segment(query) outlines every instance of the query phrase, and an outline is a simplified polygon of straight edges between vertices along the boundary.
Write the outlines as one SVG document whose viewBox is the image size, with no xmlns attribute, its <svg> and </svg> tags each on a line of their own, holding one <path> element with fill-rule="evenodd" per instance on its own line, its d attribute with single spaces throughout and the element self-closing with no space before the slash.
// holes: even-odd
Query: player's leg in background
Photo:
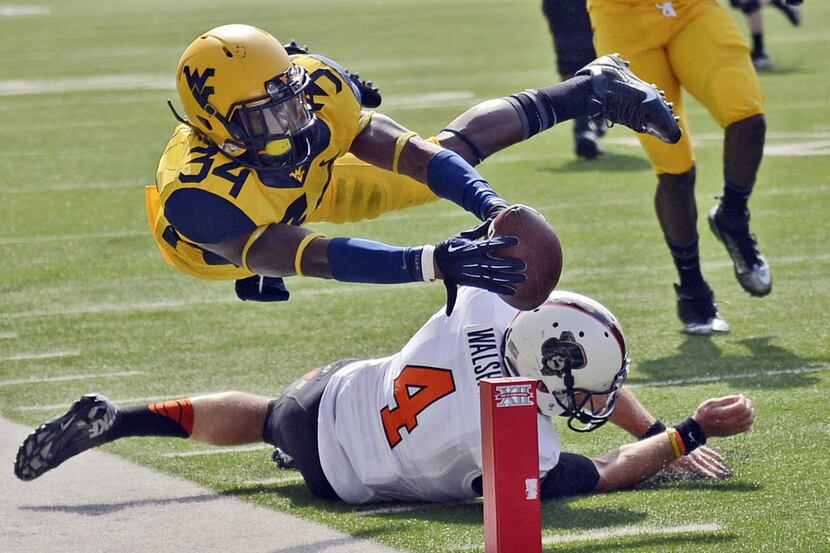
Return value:
<svg viewBox="0 0 830 553">
<path fill-rule="evenodd" d="M 725 129 L 724 150 L 724 187 L 721 202 L 709 212 L 709 224 L 716 237 L 723 242 L 733 262 L 736 277 L 742 287 L 753 296 L 762 296 L 770 293 L 772 284 L 769 266 L 759 251 L 754 236 L 750 231 L 748 202 L 753 190 L 763 153 L 766 125 L 763 113 L 763 97 L 757 75 L 750 61 L 748 47 L 736 25 L 727 12 L 714 3 L 700 3 L 698 12 L 671 44 L 669 53 L 681 84 L 706 107 L 719 125 Z"/>
<path fill-rule="evenodd" d="M 546 18 L 553 41 L 558 73 L 563 81 L 573 77 L 576 72 L 597 57 L 593 44 L 593 35 L 585 0 L 542 0 L 542 10 Z M 592 159 L 603 153 L 599 140 L 605 133 L 604 119 L 585 116 L 579 116 L 574 119 L 574 148 L 577 156 L 586 159 Z"/>
<path fill-rule="evenodd" d="M 733 7 L 742 11 L 746 16 L 747 24 L 752 41 L 751 59 L 756 69 L 760 71 L 772 69 L 773 65 L 772 61 L 766 50 L 764 42 L 764 24 L 762 7 L 770 5 L 780 10 L 793 26 L 799 26 L 801 22 L 801 12 L 799 7 L 788 5 L 785 0 L 730 0 Z"/>
<path fill-rule="evenodd" d="M 731 0 L 732 6 L 742 11 L 745 15 L 752 41 L 752 47 L 751 56 L 753 64 L 757 70 L 767 70 L 772 68 L 772 63 L 771 59 L 766 51 L 764 43 L 764 34 L 763 13 L 761 9 L 762 5 L 760 0 Z"/>
<path fill-rule="evenodd" d="M 652 82 L 665 91 L 667 99 L 674 103 L 674 113 L 679 116 L 683 135 L 678 143 L 673 145 L 666 144 L 650 136 L 637 135 L 657 175 L 657 185 L 654 200 L 656 214 L 679 277 L 679 283 L 674 285 L 677 298 L 677 312 L 686 332 L 700 334 L 728 331 L 728 326 L 718 312 L 713 292 L 702 275 L 698 241 L 695 189 L 696 174 L 689 127 L 680 86 L 663 45 L 672 35 L 675 18 L 665 16 L 658 10 L 641 13 L 633 13 L 614 6 L 607 10 L 604 3 L 602 9 L 594 6 L 591 16 L 595 30 L 595 43 L 599 54 L 619 50 L 624 57 L 630 58 L 632 71 L 648 82 Z M 620 25 L 620 18 L 638 18 L 636 25 Z M 641 29 L 647 29 L 648 33 L 644 35 Z"/>
<path fill-rule="evenodd" d="M 32 480 L 82 452 L 108 442 L 127 437 L 144 436 L 157 436 L 187 438 L 216 445 L 233 445 L 261 441 L 269 398 L 236 392 L 229 392 L 188 398 L 181 398 L 139 406 L 120 408 L 100 394 L 87 395 L 76 401 L 66 413 L 41 425 L 26 438 L 20 447 L 15 462 L 15 475 L 24 480 Z"/>
<path fill-rule="evenodd" d="M 800 26 L 802 16 L 800 6 L 792 5 L 787 4 L 786 0 L 766 0 L 766 3 L 780 10 L 783 14 L 793 26 Z"/>
</svg>

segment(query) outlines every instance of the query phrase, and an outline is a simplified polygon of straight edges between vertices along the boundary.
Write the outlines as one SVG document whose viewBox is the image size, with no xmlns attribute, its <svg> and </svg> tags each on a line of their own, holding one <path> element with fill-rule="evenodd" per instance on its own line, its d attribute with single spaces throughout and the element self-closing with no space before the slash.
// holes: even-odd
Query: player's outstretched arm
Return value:
<svg viewBox="0 0 830 553">
<path fill-rule="evenodd" d="M 697 409 L 694 416 L 667 430 L 644 440 L 625 445 L 593 460 L 600 476 L 594 491 L 604 492 L 627 488 L 649 478 L 675 461 L 695 452 L 706 443 L 707 438 L 731 436 L 749 430 L 756 416 L 751 400 L 741 394 L 705 400 Z M 699 463 L 710 463 L 714 468 L 723 463 L 722 459 L 710 457 L 705 449 L 698 456 L 706 456 Z"/>
<path fill-rule="evenodd" d="M 488 182 L 460 155 L 423 139 L 388 117 L 375 112 L 368 124 L 352 143 L 350 152 L 367 163 L 404 175 L 426 185 L 438 196 L 454 202 L 483 221 L 493 216 L 508 205 L 490 186 Z"/>
<path fill-rule="evenodd" d="M 305 228 L 279 224 L 271 224 L 259 228 L 254 233 L 243 235 L 218 244 L 206 244 L 202 246 L 259 275 L 278 277 L 300 275 L 351 282 L 390 284 L 443 279 L 454 284 L 478 287 L 501 294 L 512 295 L 515 291 L 512 285 L 525 281 L 525 263 L 519 260 L 498 258 L 498 249 L 516 245 L 517 238 L 508 236 L 484 240 L 473 240 L 460 236 L 453 237 L 435 246 L 397 247 L 370 240 L 354 238 L 326 238 Z"/>
<path fill-rule="evenodd" d="M 666 431 L 667 426 L 648 411 L 627 388 L 622 388 L 618 394 L 616 408 L 609 420 L 635 437 L 642 440 Z M 677 478 L 686 479 L 692 478 L 719 479 L 727 477 L 732 473 L 725 464 L 723 458 L 718 452 L 707 447 L 703 446 L 682 457 L 670 463 L 664 470 Z"/>
</svg>

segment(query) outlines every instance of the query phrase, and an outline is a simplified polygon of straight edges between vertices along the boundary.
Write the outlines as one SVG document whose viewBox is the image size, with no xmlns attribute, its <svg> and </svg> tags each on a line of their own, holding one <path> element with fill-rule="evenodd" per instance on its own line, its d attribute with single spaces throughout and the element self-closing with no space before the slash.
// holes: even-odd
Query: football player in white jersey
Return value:
<svg viewBox="0 0 830 553">
<path fill-rule="evenodd" d="M 544 305 L 534 311 L 517 311 L 495 296 L 479 289 L 462 288 L 453 315 L 447 316 L 442 308 L 398 352 L 388 357 L 369 360 L 343 360 L 309 372 L 276 399 L 239 392 L 227 392 L 121 409 L 97 393 L 80 398 L 67 413 L 41 425 L 21 445 L 14 465 L 17 477 L 30 481 L 86 449 L 127 436 L 176 436 L 216 445 L 234 445 L 264 441 L 276 447 L 273 457 L 278 464 L 297 467 L 315 496 L 358 504 L 381 501 L 450 501 L 480 496 L 482 466 L 478 383 L 482 378 L 520 375 L 537 379 L 539 462 L 542 498 L 626 488 L 665 469 L 716 479 L 730 474 L 720 455 L 704 446 L 707 437 L 732 435 L 749 430 L 756 415 L 750 400 L 740 394 L 703 401 L 691 418 L 668 428 L 621 388 L 628 372 L 628 357 L 622 330 L 616 318 L 599 303 L 578 294 L 555 291 Z M 566 416 L 571 430 L 590 431 L 610 420 L 640 439 L 594 459 L 563 452 L 551 416 Z"/>
</svg>

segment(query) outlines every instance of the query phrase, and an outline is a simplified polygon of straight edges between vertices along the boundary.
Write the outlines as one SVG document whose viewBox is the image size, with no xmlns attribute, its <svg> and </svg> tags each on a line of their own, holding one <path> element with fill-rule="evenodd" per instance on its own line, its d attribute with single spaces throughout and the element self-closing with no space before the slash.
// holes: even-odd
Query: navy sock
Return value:
<svg viewBox="0 0 830 553">
<path fill-rule="evenodd" d="M 568 120 L 580 116 L 587 116 L 592 114 L 592 109 L 589 105 L 588 101 L 593 91 L 591 83 L 592 77 L 588 75 L 580 75 L 559 83 L 537 90 L 549 102 L 557 117 L 558 122 Z"/>
<path fill-rule="evenodd" d="M 581 75 L 541 89 L 528 89 L 503 98 L 514 107 L 522 123 L 523 129 L 523 138 L 527 139 L 559 123 L 576 117 L 592 115 L 594 109 L 589 103 L 589 99 L 592 93 L 591 76 Z"/>
<path fill-rule="evenodd" d="M 763 33 L 753 33 L 752 36 L 753 49 L 752 52 L 755 53 L 760 53 L 764 51 L 764 38 Z"/>
<path fill-rule="evenodd" d="M 738 186 L 726 179 L 724 186 L 724 192 L 722 197 L 718 215 L 719 217 L 719 222 L 726 223 L 730 221 L 743 221 L 746 217 L 748 201 L 752 191 L 752 187 L 742 187 Z"/>
<path fill-rule="evenodd" d="M 188 438 L 192 430 L 193 418 L 192 404 L 186 399 L 181 399 L 143 406 L 120 409 L 112 430 L 113 439 L 134 436 L 162 436 Z"/>
<path fill-rule="evenodd" d="M 688 291 L 700 289 L 705 285 L 701 270 L 699 256 L 698 237 L 691 242 L 684 245 L 678 245 L 671 242 L 667 239 L 666 241 L 671 253 L 679 275 L 681 288 Z"/>
</svg>

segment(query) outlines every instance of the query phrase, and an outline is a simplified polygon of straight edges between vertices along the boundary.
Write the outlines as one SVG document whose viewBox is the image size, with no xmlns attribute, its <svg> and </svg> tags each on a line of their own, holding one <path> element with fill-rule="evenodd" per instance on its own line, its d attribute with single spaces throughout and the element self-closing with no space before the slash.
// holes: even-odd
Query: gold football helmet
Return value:
<svg viewBox="0 0 830 553">
<path fill-rule="evenodd" d="M 260 29 L 249 25 L 233 24 L 214 28 L 202 34 L 187 47 L 180 58 L 177 71 L 177 89 L 187 117 L 178 119 L 199 132 L 229 155 L 254 168 L 299 166 L 307 160 L 311 150 L 309 136 L 316 117 L 307 102 L 304 92 L 309 83 L 309 77 L 302 67 L 292 64 L 285 49 L 275 37 Z"/>
</svg>

